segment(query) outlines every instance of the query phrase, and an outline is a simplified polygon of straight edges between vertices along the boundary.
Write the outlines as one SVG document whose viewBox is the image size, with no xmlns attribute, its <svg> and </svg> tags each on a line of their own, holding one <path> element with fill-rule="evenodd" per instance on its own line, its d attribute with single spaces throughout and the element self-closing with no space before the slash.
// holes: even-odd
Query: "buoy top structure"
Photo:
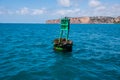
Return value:
<svg viewBox="0 0 120 80">
<path fill-rule="evenodd" d="M 64 39 L 68 40 L 69 32 L 70 23 L 70 19 L 66 17 L 62 19 L 61 20 L 61 25 L 60 34 L 60 38 L 59 39 L 63 37 L 65 34 L 66 38 Z"/>
<path fill-rule="evenodd" d="M 66 17 L 64 19 L 63 17 L 60 21 L 60 27 L 61 25 L 60 30 L 60 34 L 59 38 L 55 39 L 54 42 L 54 50 L 57 51 L 70 52 L 72 51 L 72 47 L 73 43 L 72 41 L 68 39 L 69 35 L 70 23 L 70 19 Z"/>
</svg>

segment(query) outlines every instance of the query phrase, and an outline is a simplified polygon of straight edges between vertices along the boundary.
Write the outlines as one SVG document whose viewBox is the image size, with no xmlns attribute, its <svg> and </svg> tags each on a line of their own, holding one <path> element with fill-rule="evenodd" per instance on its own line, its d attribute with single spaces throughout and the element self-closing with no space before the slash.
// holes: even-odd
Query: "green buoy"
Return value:
<svg viewBox="0 0 120 80">
<path fill-rule="evenodd" d="M 54 50 L 57 51 L 71 52 L 72 51 L 72 47 L 73 43 L 72 41 L 68 39 L 69 35 L 70 23 L 70 19 L 66 17 L 61 19 L 61 24 L 60 24 L 61 26 L 60 30 L 60 34 L 59 38 L 55 39 L 54 42 Z"/>
</svg>

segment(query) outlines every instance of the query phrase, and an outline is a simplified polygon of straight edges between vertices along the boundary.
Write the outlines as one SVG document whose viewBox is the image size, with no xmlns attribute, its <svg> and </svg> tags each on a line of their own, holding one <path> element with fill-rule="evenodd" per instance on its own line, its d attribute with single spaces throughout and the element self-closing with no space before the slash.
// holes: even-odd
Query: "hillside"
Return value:
<svg viewBox="0 0 120 80">
<path fill-rule="evenodd" d="M 95 17 L 69 17 L 70 19 L 70 23 L 73 24 L 81 24 L 79 23 L 88 24 L 86 23 L 93 24 L 98 24 L 111 23 L 120 23 L 120 16 L 116 17 L 111 17 L 101 16 L 97 16 Z M 47 20 L 46 23 L 49 24 L 56 24 L 60 23 L 60 19 L 55 19 L 53 20 Z"/>
</svg>

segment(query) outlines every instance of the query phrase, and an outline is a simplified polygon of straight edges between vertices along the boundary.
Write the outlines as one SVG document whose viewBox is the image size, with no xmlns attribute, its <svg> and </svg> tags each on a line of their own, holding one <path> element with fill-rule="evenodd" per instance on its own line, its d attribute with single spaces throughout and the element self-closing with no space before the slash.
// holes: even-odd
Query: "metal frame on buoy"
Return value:
<svg viewBox="0 0 120 80">
<path fill-rule="evenodd" d="M 62 18 L 60 22 L 62 23 L 60 23 L 61 27 L 60 30 L 60 34 L 59 38 L 55 39 L 54 42 L 54 50 L 56 51 L 60 51 L 71 52 L 72 51 L 72 47 L 73 43 L 72 41 L 68 39 L 69 35 L 70 23 L 70 19 L 66 17 L 64 18 Z"/>
</svg>

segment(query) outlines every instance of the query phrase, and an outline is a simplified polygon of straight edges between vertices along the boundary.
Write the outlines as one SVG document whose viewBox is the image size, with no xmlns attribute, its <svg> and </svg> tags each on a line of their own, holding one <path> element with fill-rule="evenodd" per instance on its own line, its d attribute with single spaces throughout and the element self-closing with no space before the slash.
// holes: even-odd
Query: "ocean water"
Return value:
<svg viewBox="0 0 120 80">
<path fill-rule="evenodd" d="M 0 80 L 120 80 L 120 25 L 118 24 L 81 24 L 71 25 L 69 39 L 73 41 L 73 51 L 69 53 L 55 52 L 53 49 L 53 40 L 58 37 L 59 37 L 59 32 L 60 26 L 57 24 L 0 24 Z"/>
</svg>

